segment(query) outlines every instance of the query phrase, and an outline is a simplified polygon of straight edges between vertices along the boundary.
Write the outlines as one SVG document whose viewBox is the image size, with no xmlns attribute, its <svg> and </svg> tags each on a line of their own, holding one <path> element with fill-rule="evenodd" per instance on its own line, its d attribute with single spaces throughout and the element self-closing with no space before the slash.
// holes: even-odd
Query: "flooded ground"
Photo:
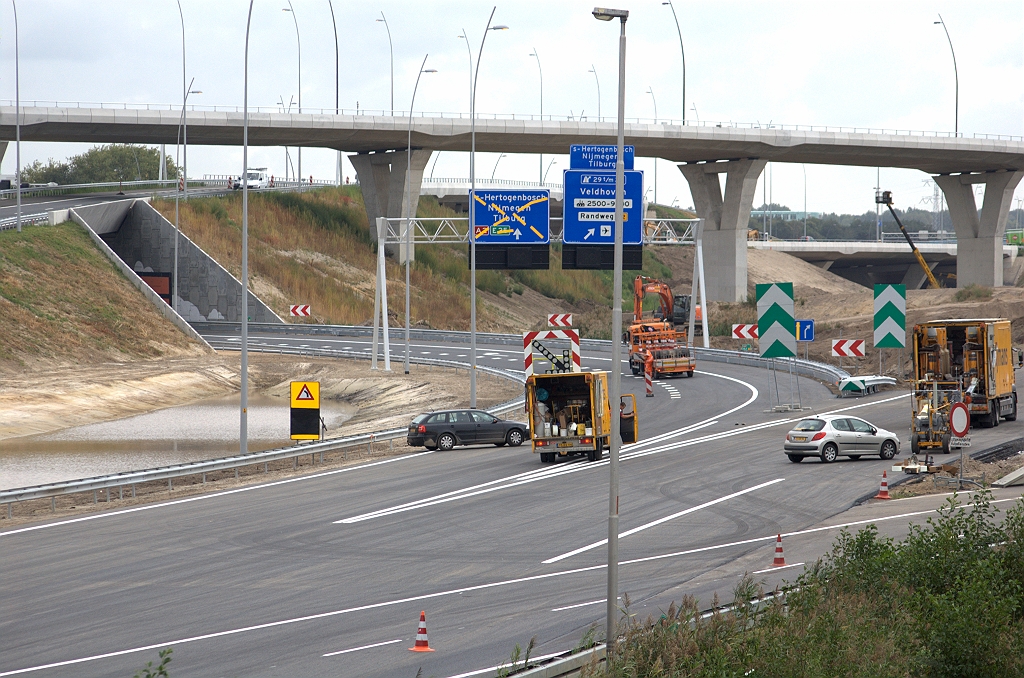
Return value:
<svg viewBox="0 0 1024 678">
<path fill-rule="evenodd" d="M 70 428 L 44 435 L 0 440 L 0 489 L 22 487 L 226 456 L 239 451 L 239 398 L 238 394 L 111 421 Z M 290 408 L 288 399 L 261 395 L 250 397 L 248 411 L 248 449 L 253 452 L 289 445 Z M 329 435 L 355 414 L 356 407 L 324 400 L 321 411 Z"/>
</svg>

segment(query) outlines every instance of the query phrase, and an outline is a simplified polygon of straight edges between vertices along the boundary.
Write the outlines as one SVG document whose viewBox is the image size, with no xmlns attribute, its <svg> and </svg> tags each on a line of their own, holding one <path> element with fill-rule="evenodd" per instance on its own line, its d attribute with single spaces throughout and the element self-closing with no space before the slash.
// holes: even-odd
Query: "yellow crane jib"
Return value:
<svg viewBox="0 0 1024 678">
<path fill-rule="evenodd" d="M 924 271 L 932 289 L 941 289 L 938 282 L 927 263 L 915 244 L 893 208 L 892 191 L 876 191 L 876 198 L 875 200 L 877 204 L 885 204 L 889 210 L 909 245 L 918 263 Z"/>
</svg>

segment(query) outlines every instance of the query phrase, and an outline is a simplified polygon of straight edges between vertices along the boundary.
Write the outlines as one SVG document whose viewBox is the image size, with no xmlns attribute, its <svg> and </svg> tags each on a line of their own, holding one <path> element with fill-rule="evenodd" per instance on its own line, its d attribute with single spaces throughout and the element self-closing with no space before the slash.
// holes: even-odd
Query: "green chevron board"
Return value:
<svg viewBox="0 0 1024 678">
<path fill-rule="evenodd" d="M 874 289 L 874 344 L 876 348 L 904 348 L 906 344 L 906 285 L 875 284 Z"/>
<path fill-rule="evenodd" d="M 756 294 L 758 314 L 758 334 L 762 357 L 795 357 L 797 345 L 796 334 L 796 323 L 794 315 L 794 303 L 793 282 L 756 284 Z"/>
</svg>

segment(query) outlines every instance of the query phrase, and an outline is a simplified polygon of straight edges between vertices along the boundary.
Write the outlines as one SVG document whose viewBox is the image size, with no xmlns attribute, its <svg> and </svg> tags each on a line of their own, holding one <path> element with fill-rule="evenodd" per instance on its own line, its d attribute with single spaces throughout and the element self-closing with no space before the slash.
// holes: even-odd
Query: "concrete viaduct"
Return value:
<svg viewBox="0 0 1024 678">
<path fill-rule="evenodd" d="M 704 242 L 709 300 L 740 301 L 747 291 L 747 227 L 758 177 L 768 162 L 780 162 L 918 169 L 933 176 L 945 195 L 958 242 L 957 285 L 1001 286 L 1003 282 L 1003 236 L 1014 190 L 1024 175 L 1024 139 L 1000 137 L 951 137 L 810 128 L 803 129 L 627 124 L 625 131 L 626 143 L 634 145 L 637 157 L 659 157 L 676 163 L 688 182 L 698 215 L 705 219 Z M 410 206 L 404 203 L 408 118 L 322 114 L 292 114 L 250 111 L 249 140 L 250 145 L 323 147 L 351 153 L 350 159 L 357 172 L 371 225 L 377 216 L 400 217 L 409 213 Z M 22 107 L 21 138 L 25 141 L 172 144 L 176 141 L 181 109 L 145 110 L 128 108 Z M 476 148 L 482 152 L 563 154 L 575 143 L 614 143 L 615 123 L 518 119 L 513 116 L 477 116 Z M 423 171 L 434 151 L 469 151 L 471 122 L 465 114 L 448 116 L 412 118 L 412 194 L 418 200 Z M 243 114 L 239 111 L 188 111 L 189 143 L 201 145 L 242 145 Z M 0 106 L 0 140 L 15 139 L 15 108 Z M 985 186 L 983 205 L 978 209 L 973 188 L 980 183 Z"/>
</svg>

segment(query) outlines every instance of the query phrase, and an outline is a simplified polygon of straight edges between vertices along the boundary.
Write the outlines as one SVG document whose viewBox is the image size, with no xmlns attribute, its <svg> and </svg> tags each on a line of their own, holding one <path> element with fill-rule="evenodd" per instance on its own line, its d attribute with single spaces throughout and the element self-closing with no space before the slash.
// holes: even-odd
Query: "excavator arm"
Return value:
<svg viewBox="0 0 1024 678">
<path fill-rule="evenodd" d="M 890 191 L 883 191 L 880 197 L 876 194 L 876 201 L 886 205 L 896 222 L 902 233 L 909 245 L 918 263 L 924 271 L 932 289 L 940 289 L 940 285 L 920 252 L 894 210 L 892 206 L 892 197 Z"/>
<path fill-rule="evenodd" d="M 657 294 L 660 298 L 662 317 L 671 322 L 674 303 L 673 296 L 670 288 L 666 283 L 643 276 L 637 276 L 634 281 L 634 322 L 639 323 L 643 321 L 643 302 L 646 294 Z"/>
</svg>

